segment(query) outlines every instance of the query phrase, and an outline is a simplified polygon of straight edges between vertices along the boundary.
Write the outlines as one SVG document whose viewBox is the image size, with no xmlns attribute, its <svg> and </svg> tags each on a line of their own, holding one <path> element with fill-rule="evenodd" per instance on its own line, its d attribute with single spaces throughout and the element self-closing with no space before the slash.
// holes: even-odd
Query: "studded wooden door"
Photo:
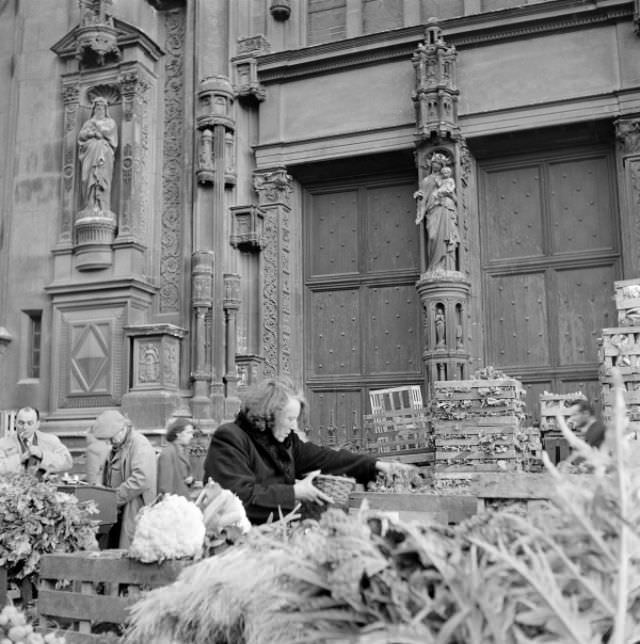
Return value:
<svg viewBox="0 0 640 644">
<path fill-rule="evenodd" d="M 421 350 L 421 311 L 415 284 L 418 277 L 419 251 L 415 224 L 414 179 L 390 179 L 356 183 L 334 183 L 329 186 L 308 187 L 305 211 L 305 382 L 310 402 L 310 422 L 314 440 L 325 443 L 344 444 L 359 437 L 362 426 L 362 414 L 369 413 L 368 390 L 397 385 L 418 384 L 422 381 Z"/>
<path fill-rule="evenodd" d="M 510 158 L 508 162 L 482 163 L 480 171 L 480 222 L 486 362 L 523 381 L 528 389 L 527 406 L 533 421 L 538 415 L 538 397 L 544 390 L 555 393 L 572 393 L 580 390 L 597 403 L 599 398 L 597 343 L 602 328 L 616 325 L 612 282 L 619 277 L 619 239 L 613 159 L 610 149 L 592 148 L 537 156 Z"/>
</svg>

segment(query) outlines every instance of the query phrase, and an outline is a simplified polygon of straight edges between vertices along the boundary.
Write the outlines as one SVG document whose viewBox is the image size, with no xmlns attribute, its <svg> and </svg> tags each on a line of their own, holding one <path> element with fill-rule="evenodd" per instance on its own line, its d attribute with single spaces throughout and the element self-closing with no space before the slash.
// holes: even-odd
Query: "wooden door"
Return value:
<svg viewBox="0 0 640 644">
<path fill-rule="evenodd" d="M 414 179 L 402 177 L 353 182 L 344 182 L 321 186 L 309 186 L 305 206 L 305 382 L 310 404 L 310 422 L 313 438 L 316 442 L 343 444 L 359 436 L 362 425 L 362 414 L 369 413 L 368 392 L 372 389 L 422 382 L 420 301 L 415 287 L 419 265 L 419 243 L 415 224 Z"/>
<path fill-rule="evenodd" d="M 556 393 L 583 392 L 598 405 L 599 399 L 597 343 L 602 328 L 616 325 L 613 284 L 620 274 L 619 236 L 613 156 L 609 148 L 591 148 L 528 157 L 510 158 L 508 162 L 484 162 L 480 169 L 480 227 L 486 362 L 523 381 L 528 389 L 527 410 L 534 421 L 539 416 L 538 396 L 545 391 Z"/>
</svg>

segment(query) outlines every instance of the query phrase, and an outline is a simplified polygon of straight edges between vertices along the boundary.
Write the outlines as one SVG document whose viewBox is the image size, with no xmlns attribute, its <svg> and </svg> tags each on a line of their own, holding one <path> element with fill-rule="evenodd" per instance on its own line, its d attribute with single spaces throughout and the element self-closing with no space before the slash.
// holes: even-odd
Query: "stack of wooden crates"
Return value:
<svg viewBox="0 0 640 644">
<path fill-rule="evenodd" d="M 544 448 L 554 465 L 568 457 L 570 450 L 569 445 L 557 424 L 556 416 L 560 415 L 568 422 L 572 402 L 579 399 L 586 400 L 586 396 L 581 392 L 562 394 L 549 393 L 545 391 L 539 398 L 540 404 L 540 428 L 543 435 Z"/>
<path fill-rule="evenodd" d="M 499 372 L 490 372 L 497 377 L 435 382 L 431 409 L 435 448 L 435 463 L 438 470 L 510 471 L 536 469 L 539 463 L 541 447 L 539 430 L 525 425 L 525 391 L 520 381 L 505 376 Z M 481 372 L 475 375 L 485 375 Z"/>
<path fill-rule="evenodd" d="M 629 431 L 637 433 L 640 429 L 640 279 L 636 279 L 619 281 L 614 282 L 615 300 L 618 318 L 618 327 L 603 329 L 599 350 L 600 368 L 600 383 L 602 387 L 602 418 L 605 423 L 611 422 L 614 401 L 611 370 L 616 366 L 622 376 L 625 388 L 625 399 L 629 421 Z"/>
</svg>

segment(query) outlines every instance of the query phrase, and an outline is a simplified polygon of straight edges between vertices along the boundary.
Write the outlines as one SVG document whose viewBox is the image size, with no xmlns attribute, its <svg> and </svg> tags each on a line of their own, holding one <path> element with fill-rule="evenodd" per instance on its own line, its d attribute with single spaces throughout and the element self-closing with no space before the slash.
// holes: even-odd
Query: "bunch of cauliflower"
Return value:
<svg viewBox="0 0 640 644">
<path fill-rule="evenodd" d="M 11 604 L 7 604 L 0 613 L 0 644 L 65 644 L 65 638 L 56 636 L 53 632 L 45 635 L 34 632 L 32 625 L 28 624 L 27 619 L 23 612 Z"/>
<path fill-rule="evenodd" d="M 210 478 L 196 502 L 202 510 L 207 534 L 214 537 L 219 537 L 224 533 L 237 532 L 244 535 L 250 530 L 251 526 L 240 498 L 230 490 L 224 489 L 216 482 Z"/>
<path fill-rule="evenodd" d="M 166 495 L 154 505 L 143 507 L 137 517 L 134 536 L 128 552 L 129 556 L 145 563 L 158 562 L 165 560 L 199 556 L 202 552 L 205 535 L 205 527 L 202 511 L 193 503 L 178 495 Z"/>
</svg>

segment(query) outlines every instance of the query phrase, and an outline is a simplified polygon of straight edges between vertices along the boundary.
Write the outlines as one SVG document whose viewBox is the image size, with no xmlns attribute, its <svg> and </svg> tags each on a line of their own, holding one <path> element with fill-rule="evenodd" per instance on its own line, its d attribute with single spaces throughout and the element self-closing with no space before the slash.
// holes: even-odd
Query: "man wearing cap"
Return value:
<svg viewBox="0 0 640 644">
<path fill-rule="evenodd" d="M 24 407 L 19 410 L 16 416 L 16 432 L 10 432 L 0 440 L 0 474 L 28 472 L 38 475 L 63 472 L 71 469 L 73 463 L 70 452 L 56 435 L 40 431 L 40 415 L 37 409 L 30 407 Z"/>
<path fill-rule="evenodd" d="M 118 520 L 109 534 L 108 547 L 128 548 L 134 533 L 136 515 L 143 506 L 152 503 L 156 495 L 156 454 L 151 444 L 143 434 L 133 428 L 131 421 L 117 410 L 106 410 L 99 415 L 90 431 L 93 438 L 110 442 L 111 448 L 103 464 L 102 484 L 116 490 L 116 501 L 118 508 Z"/>
</svg>

